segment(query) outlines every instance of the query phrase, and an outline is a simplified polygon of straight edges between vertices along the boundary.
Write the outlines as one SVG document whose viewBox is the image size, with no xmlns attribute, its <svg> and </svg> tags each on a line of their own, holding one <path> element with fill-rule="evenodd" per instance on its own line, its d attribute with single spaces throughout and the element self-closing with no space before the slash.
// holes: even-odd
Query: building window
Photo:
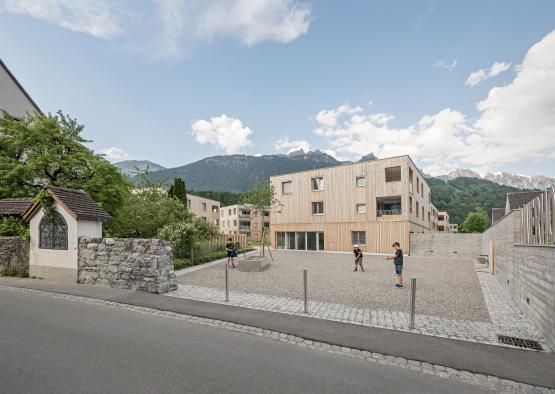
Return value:
<svg viewBox="0 0 555 394">
<path fill-rule="evenodd" d="M 412 215 L 413 211 L 413 201 L 412 197 L 409 197 L 409 211 Z"/>
<path fill-rule="evenodd" d="M 358 187 L 362 187 L 366 186 L 366 178 L 364 177 L 357 177 L 356 180 L 356 186 Z"/>
<path fill-rule="evenodd" d="M 376 208 L 377 210 L 377 217 L 392 215 L 401 215 L 401 196 L 396 197 L 378 197 L 376 200 L 377 204 Z"/>
<path fill-rule="evenodd" d="M 221 217 L 224 217 L 224 212 L 223 209 L 220 213 Z"/>
<path fill-rule="evenodd" d="M 352 231 L 352 244 L 355 245 L 365 245 L 366 243 L 366 232 L 364 231 Z"/>
<path fill-rule="evenodd" d="M 419 180 L 420 179 L 416 178 L 416 192 L 419 193 L 420 191 L 420 185 Z"/>
<path fill-rule="evenodd" d="M 63 217 L 57 212 L 52 212 L 51 216 L 44 216 L 39 223 L 39 248 L 45 249 L 68 250 L 68 243 L 67 224 Z"/>
<path fill-rule="evenodd" d="M 219 207 L 214 205 L 212 207 L 212 212 L 214 213 L 218 213 Z"/>
<path fill-rule="evenodd" d="M 282 182 L 282 194 L 291 194 L 292 192 L 292 182 L 290 181 L 286 181 L 288 182 Z"/>
<path fill-rule="evenodd" d="M 202 203 L 202 207 L 203 211 L 206 211 L 207 210 L 207 206 L 206 203 Z"/>
<path fill-rule="evenodd" d="M 324 212 L 324 203 L 322 202 L 313 202 L 312 205 L 312 214 L 316 215 L 323 214 Z"/>
<path fill-rule="evenodd" d="M 443 232 L 445 229 L 446 228 L 442 225 L 439 225 L 438 227 L 438 231 Z"/>
<path fill-rule="evenodd" d="M 401 169 L 400 165 L 395 167 L 389 167 L 385 169 L 385 181 L 388 182 L 393 182 L 400 181 L 401 179 Z"/>
<path fill-rule="evenodd" d="M 232 212 L 232 210 L 230 209 L 228 209 L 228 215 L 231 216 Z"/>
<path fill-rule="evenodd" d="M 237 213 L 237 209 L 235 208 L 233 208 L 233 214 L 235 215 Z"/>
<path fill-rule="evenodd" d="M 444 221 L 444 215 L 438 215 L 438 221 Z"/>
<path fill-rule="evenodd" d="M 323 177 L 315 177 L 317 178 L 312 178 L 311 183 L 312 181 L 312 190 L 315 191 L 323 190 L 324 185 L 324 181 Z"/>
<path fill-rule="evenodd" d="M 422 209 L 422 220 L 425 220 L 425 211 L 423 206 Z"/>
<path fill-rule="evenodd" d="M 431 215 L 429 211 L 428 214 L 428 222 L 431 222 Z"/>
<path fill-rule="evenodd" d="M 191 207 L 191 200 L 189 199 L 187 199 L 187 206 L 190 207 Z"/>
<path fill-rule="evenodd" d="M 356 207 L 357 214 L 362 214 L 366 213 L 366 204 L 357 204 Z"/>
<path fill-rule="evenodd" d="M 202 217 L 202 220 L 205 222 L 207 222 L 207 218 L 206 217 Z"/>
<path fill-rule="evenodd" d="M 233 220 L 233 226 L 237 226 L 237 221 L 235 220 Z"/>
</svg>

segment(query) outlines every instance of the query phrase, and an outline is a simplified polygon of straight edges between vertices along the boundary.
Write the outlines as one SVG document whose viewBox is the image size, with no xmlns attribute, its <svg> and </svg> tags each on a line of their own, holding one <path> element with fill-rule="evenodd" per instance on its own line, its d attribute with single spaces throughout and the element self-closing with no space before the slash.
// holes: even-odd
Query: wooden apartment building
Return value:
<svg viewBox="0 0 555 394">
<path fill-rule="evenodd" d="M 205 221 L 215 225 L 219 227 L 220 203 L 219 201 L 213 200 L 199 196 L 191 194 L 187 194 L 187 206 L 191 213 Z"/>
<path fill-rule="evenodd" d="M 241 234 L 245 234 L 248 240 L 255 240 L 260 241 L 262 237 L 262 229 L 264 228 L 268 238 L 270 223 L 269 213 L 265 215 L 261 215 L 249 205 L 232 205 L 230 206 L 222 207 L 220 211 L 220 229 L 221 233 L 230 235 Z"/>
<path fill-rule="evenodd" d="M 281 206 L 271 212 L 271 240 L 273 248 L 305 250 L 351 251 L 354 244 L 359 244 L 364 251 L 382 253 L 392 251 L 391 244 L 397 240 L 408 253 L 410 232 L 431 232 L 436 219 L 433 214 L 437 212 L 431 203 L 430 190 L 423 175 L 408 155 L 389 158 L 362 162 L 280 175 L 270 178 Z"/>
</svg>

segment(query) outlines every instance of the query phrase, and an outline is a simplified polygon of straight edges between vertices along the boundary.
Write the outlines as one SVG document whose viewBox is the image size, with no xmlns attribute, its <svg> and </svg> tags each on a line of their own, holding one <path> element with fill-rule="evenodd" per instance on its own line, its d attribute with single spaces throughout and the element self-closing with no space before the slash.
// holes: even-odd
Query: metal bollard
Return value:
<svg viewBox="0 0 555 394">
<path fill-rule="evenodd" d="M 308 281 L 308 273 L 307 269 L 304 269 L 303 272 L 304 293 L 304 313 L 308 313 L 308 293 L 307 289 Z"/>
<path fill-rule="evenodd" d="M 410 320 L 409 329 L 413 329 L 415 328 L 414 323 L 415 325 L 415 308 L 416 288 L 416 278 L 411 278 L 411 303 L 410 316 Z"/>
<path fill-rule="evenodd" d="M 227 263 L 226 262 L 225 269 L 225 285 L 226 297 L 225 302 L 229 302 L 229 268 Z"/>
</svg>

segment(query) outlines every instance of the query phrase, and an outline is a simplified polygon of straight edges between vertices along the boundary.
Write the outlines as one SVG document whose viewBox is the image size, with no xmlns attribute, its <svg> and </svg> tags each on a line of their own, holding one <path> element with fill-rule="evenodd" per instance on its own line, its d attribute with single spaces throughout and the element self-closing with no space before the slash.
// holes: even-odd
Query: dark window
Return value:
<svg viewBox="0 0 555 394">
<path fill-rule="evenodd" d="M 438 221 L 444 221 L 444 215 L 438 215 Z"/>
<path fill-rule="evenodd" d="M 322 202 L 313 202 L 312 205 L 312 214 L 323 214 L 324 212 L 324 203 Z"/>
<path fill-rule="evenodd" d="M 399 166 L 395 167 L 390 167 L 385 169 L 385 181 L 387 182 L 391 182 L 400 181 L 401 179 L 401 168 L 402 167 Z"/>
<path fill-rule="evenodd" d="M 50 215 L 42 218 L 39 225 L 39 248 L 43 249 L 47 249 L 68 250 L 68 244 L 67 225 L 63 217 L 58 212 L 54 212 Z"/>
<path fill-rule="evenodd" d="M 363 231 L 352 231 L 352 244 L 355 245 L 365 245 L 366 241 L 366 233 Z"/>
</svg>

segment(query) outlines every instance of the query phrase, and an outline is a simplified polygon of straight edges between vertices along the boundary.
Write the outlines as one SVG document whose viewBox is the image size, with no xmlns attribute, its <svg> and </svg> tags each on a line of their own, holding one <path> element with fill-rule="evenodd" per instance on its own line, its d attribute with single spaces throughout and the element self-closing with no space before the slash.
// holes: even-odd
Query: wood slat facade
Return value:
<svg viewBox="0 0 555 394">
<path fill-rule="evenodd" d="M 382 253 L 391 252 L 391 244 L 397 240 L 408 253 L 410 232 L 431 232 L 435 209 L 431 203 L 430 190 L 424 177 L 407 155 L 397 157 L 292 173 L 271 177 L 271 181 L 276 191 L 276 197 L 282 205 L 271 212 L 271 241 L 273 247 L 278 247 L 277 234 L 285 232 L 323 232 L 323 250 L 338 251 L 352 251 L 352 231 L 365 231 L 366 243 L 360 246 L 364 251 Z M 323 214 L 313 214 L 312 202 L 323 202 Z M 322 190 L 313 191 L 313 178 L 323 178 Z M 284 193 L 283 183 L 290 182 L 291 193 Z M 357 178 L 365 178 L 364 186 L 357 182 Z"/>
</svg>

